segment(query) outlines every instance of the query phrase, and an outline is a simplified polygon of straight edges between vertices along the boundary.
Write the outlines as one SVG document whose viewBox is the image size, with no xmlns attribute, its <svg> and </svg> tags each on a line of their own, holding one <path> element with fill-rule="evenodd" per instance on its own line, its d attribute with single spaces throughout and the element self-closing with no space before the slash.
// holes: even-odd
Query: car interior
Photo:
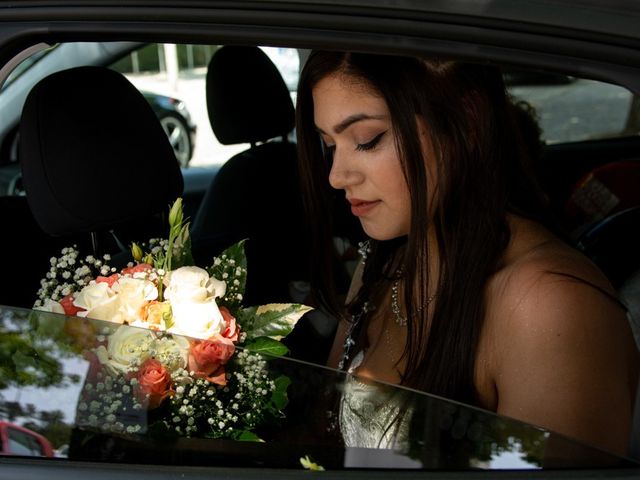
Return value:
<svg viewBox="0 0 640 480">
<path fill-rule="evenodd" d="M 0 304 L 30 308 L 48 262 L 63 246 L 75 244 L 97 255 L 108 253 L 123 266 L 129 259 L 129 243 L 161 235 L 166 227 L 166 210 L 172 199 L 184 193 L 186 213 L 192 218 L 192 237 L 195 259 L 205 263 L 232 242 L 247 238 L 248 271 L 247 304 L 294 301 L 303 302 L 308 292 L 310 250 L 305 217 L 296 175 L 296 146 L 293 140 L 294 108 L 290 93 L 272 61 L 255 46 L 223 46 L 210 58 L 206 78 L 206 99 L 211 129 L 221 144 L 250 144 L 247 149 L 223 161 L 203 179 L 180 170 L 161 125 L 137 90 L 120 74 L 101 66 L 73 68 L 44 77 L 33 89 L 26 100 L 19 126 L 18 158 L 25 195 L 0 196 L 0 211 L 14 233 L 0 236 L 0 248 L 7 253 L 29 249 L 29 257 L 8 255 L 8 270 L 22 268 L 26 275 L 0 289 Z M 620 293 L 620 301 L 626 305 L 639 349 L 640 338 L 640 138 L 636 133 L 570 142 L 542 143 L 537 173 L 566 237 L 603 269 Z M 335 326 L 327 317 L 317 314 L 305 317 L 290 338 L 291 355 L 307 361 L 324 364 Z M 639 394 L 632 451 L 640 458 L 640 398 Z M 344 237 L 354 246 L 363 234 L 352 223 L 346 223 Z M 86 100 L 97 92 L 106 97 L 99 112 Z M 344 261 L 338 265 L 348 277 L 350 256 L 342 252 Z M 0 169 L 16 167 L 1 158 Z M 0 152 L 7 152 L 6 137 Z"/>
</svg>

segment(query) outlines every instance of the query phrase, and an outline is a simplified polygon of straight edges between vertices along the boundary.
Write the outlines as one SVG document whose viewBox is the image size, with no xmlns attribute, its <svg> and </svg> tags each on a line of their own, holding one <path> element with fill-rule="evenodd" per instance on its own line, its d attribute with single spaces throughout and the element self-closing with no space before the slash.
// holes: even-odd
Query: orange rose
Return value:
<svg viewBox="0 0 640 480">
<path fill-rule="evenodd" d="M 146 400 L 149 409 L 153 409 L 158 407 L 166 397 L 170 396 L 172 392 L 171 388 L 172 384 L 170 375 L 161 363 L 153 358 L 149 358 L 141 366 L 136 376 L 138 382 L 137 387 L 137 394 L 139 399 L 143 404 Z"/>
<path fill-rule="evenodd" d="M 223 367 L 233 355 L 235 347 L 232 341 L 217 335 L 213 340 L 197 341 L 191 345 L 188 361 L 189 370 L 193 372 L 196 377 L 204 378 L 213 383 L 224 385 L 226 384 L 226 378 Z"/>
<path fill-rule="evenodd" d="M 239 328 L 237 325 L 235 317 L 234 318 L 226 307 L 220 307 L 219 309 L 226 324 L 226 328 L 221 334 L 221 336 L 234 342 L 234 343 L 238 341 L 239 332 Z"/>
</svg>

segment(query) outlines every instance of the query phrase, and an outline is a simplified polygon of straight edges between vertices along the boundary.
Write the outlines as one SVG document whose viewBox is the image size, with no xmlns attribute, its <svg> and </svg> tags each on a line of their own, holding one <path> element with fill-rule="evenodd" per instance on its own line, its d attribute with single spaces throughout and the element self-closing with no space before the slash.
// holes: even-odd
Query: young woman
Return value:
<svg viewBox="0 0 640 480">
<path fill-rule="evenodd" d="M 626 453 L 638 373 L 638 355 L 624 312 L 609 282 L 594 265 L 547 229 L 543 198 L 532 179 L 530 158 L 498 70 L 489 66 L 439 60 L 332 52 L 313 52 L 305 65 L 298 90 L 297 129 L 308 212 L 317 230 L 313 236 L 319 243 L 315 286 L 318 300 L 341 319 L 328 365 L 357 373 L 359 396 L 344 392 L 339 420 L 346 444 L 370 446 L 366 439 L 377 436 L 376 445 L 392 445 L 385 422 L 357 421 L 362 390 L 372 398 L 383 393 L 366 390 L 366 379 L 395 383 L 461 401 L 554 430 L 613 452 Z M 341 193 L 369 239 L 360 249 L 364 257 L 354 275 L 344 308 L 333 290 L 331 205 L 336 191 Z"/>
</svg>

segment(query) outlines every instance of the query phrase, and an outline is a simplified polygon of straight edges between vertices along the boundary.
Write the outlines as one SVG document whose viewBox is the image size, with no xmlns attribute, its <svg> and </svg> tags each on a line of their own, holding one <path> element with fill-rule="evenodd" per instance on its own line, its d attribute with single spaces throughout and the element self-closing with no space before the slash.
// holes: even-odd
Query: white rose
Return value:
<svg viewBox="0 0 640 480">
<path fill-rule="evenodd" d="M 185 338 L 180 336 L 166 337 L 155 340 L 152 346 L 152 355 L 165 366 L 170 373 L 172 373 L 181 368 L 186 368 L 187 364 L 190 345 L 189 341 Z"/>
<path fill-rule="evenodd" d="M 118 295 L 118 303 L 119 323 L 126 322 L 130 323 L 140 319 L 140 310 L 147 302 L 157 299 L 158 295 L 157 289 L 153 282 L 145 279 L 126 277 L 121 277 L 118 281 L 114 283 L 112 289 Z"/>
<path fill-rule="evenodd" d="M 145 360 L 151 356 L 151 348 L 155 338 L 154 334 L 150 330 L 136 328 L 125 325 L 121 325 L 113 334 L 108 337 L 108 343 L 106 349 L 103 347 L 96 348 L 96 354 L 101 362 L 113 372 L 122 374 L 127 372 L 129 368 L 138 366 Z"/>
<path fill-rule="evenodd" d="M 208 339 L 221 332 L 227 327 L 216 303 L 214 298 L 224 296 L 226 289 L 226 283 L 210 277 L 206 270 L 198 267 L 190 266 L 179 268 L 166 276 L 167 288 L 165 292 L 165 297 L 171 304 L 174 325 L 170 330 L 171 332 L 195 338 Z"/>
<path fill-rule="evenodd" d="M 210 277 L 207 271 L 201 268 L 193 266 L 188 266 L 179 268 L 169 273 L 164 279 L 167 284 L 167 288 L 165 292 L 165 298 L 181 302 L 186 301 L 192 301 L 201 302 L 210 297 L 223 297 L 226 291 L 226 283 Z"/>
<path fill-rule="evenodd" d="M 34 307 L 34 310 L 63 314 L 65 313 L 63 308 L 61 304 L 54 300 L 47 298 L 42 306 Z"/>
<path fill-rule="evenodd" d="M 106 282 L 94 282 L 83 288 L 78 294 L 73 301 L 74 305 L 85 310 L 77 313 L 81 317 L 87 317 L 102 320 L 114 321 L 121 323 L 115 316 L 117 312 L 117 307 L 115 293 Z"/>
<path fill-rule="evenodd" d="M 194 338 L 204 339 L 208 339 L 222 332 L 227 327 L 213 296 L 203 302 L 176 302 L 170 300 L 172 309 L 174 325 L 169 332 Z"/>
</svg>

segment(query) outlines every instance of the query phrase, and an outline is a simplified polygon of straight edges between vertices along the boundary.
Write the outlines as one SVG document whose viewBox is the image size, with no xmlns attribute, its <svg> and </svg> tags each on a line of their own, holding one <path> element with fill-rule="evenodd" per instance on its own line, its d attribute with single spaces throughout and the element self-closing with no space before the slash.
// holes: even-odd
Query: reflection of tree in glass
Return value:
<svg viewBox="0 0 640 480">
<path fill-rule="evenodd" d="M 424 468 L 432 469 L 437 468 L 462 469 L 489 467 L 491 461 L 503 453 L 511 453 L 519 455 L 522 461 L 534 468 L 542 467 L 547 434 L 542 430 L 524 423 L 500 417 L 475 409 L 433 398 L 425 398 L 420 401 L 420 406 L 414 410 L 411 433 L 409 456 L 422 462 Z"/>
<path fill-rule="evenodd" d="M 27 311 L 1 310 L 0 315 L 0 389 L 11 387 L 31 386 L 44 387 L 61 384 L 68 380 L 76 382 L 80 379 L 75 377 L 71 378 L 65 375 L 60 360 L 63 356 L 63 352 L 52 338 L 44 335 L 38 325 L 33 325 L 29 320 Z"/>
<path fill-rule="evenodd" d="M 72 349 L 62 327 L 64 323 L 63 316 L 25 310 L 0 309 L 0 417 L 19 424 L 43 435 L 56 447 L 68 442 L 71 427 L 64 423 L 64 413 L 59 410 L 39 410 L 32 404 L 23 405 L 18 402 L 4 400 L 1 391 L 9 388 L 20 389 L 27 387 L 45 388 L 54 386 L 59 387 L 81 381 L 78 375 L 64 373 L 62 359 L 78 355 Z"/>
</svg>

